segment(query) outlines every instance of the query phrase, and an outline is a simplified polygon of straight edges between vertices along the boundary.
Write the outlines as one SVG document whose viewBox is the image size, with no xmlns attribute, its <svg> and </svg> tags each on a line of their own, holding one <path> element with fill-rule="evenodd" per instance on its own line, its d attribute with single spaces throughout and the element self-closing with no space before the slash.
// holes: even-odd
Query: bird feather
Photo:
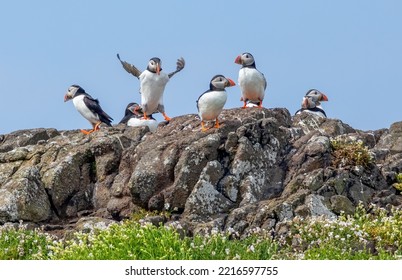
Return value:
<svg viewBox="0 0 402 280">
<path fill-rule="evenodd" d="M 113 118 L 109 116 L 106 112 L 104 112 L 99 103 L 98 99 L 95 99 L 88 95 L 84 97 L 84 102 L 85 104 L 89 109 L 97 114 L 98 114 L 100 121 L 107 124 L 109 126 L 111 126 L 111 122 L 113 119 Z"/>
<path fill-rule="evenodd" d="M 183 59 L 182 57 L 178 59 L 176 64 L 177 64 L 176 70 L 168 74 L 169 79 L 170 78 L 174 75 L 182 70 L 185 66 L 185 62 L 184 57 Z"/>
<path fill-rule="evenodd" d="M 125 61 L 122 61 L 120 58 L 119 54 L 117 54 L 117 57 L 121 63 L 124 69 L 129 73 L 138 78 L 141 74 L 142 72 L 137 68 L 133 65 Z"/>
</svg>

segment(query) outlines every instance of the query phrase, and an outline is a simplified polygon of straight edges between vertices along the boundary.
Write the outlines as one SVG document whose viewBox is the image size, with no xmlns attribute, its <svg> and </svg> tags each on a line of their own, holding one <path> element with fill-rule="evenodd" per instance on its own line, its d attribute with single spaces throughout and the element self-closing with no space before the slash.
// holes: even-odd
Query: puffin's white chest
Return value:
<svg viewBox="0 0 402 280">
<path fill-rule="evenodd" d="M 74 97 L 73 100 L 72 100 L 75 107 L 80 114 L 90 122 L 93 124 L 99 122 L 99 118 L 97 114 L 92 112 L 89 108 L 85 105 L 84 100 L 85 95 L 81 95 Z"/>
<path fill-rule="evenodd" d="M 313 111 L 307 110 L 304 112 L 308 112 L 308 113 L 316 115 L 323 118 L 327 118 L 326 117 L 323 113 L 318 111 Z"/>
<path fill-rule="evenodd" d="M 305 112 L 311 114 L 316 115 L 323 118 L 327 118 L 326 117 L 323 112 L 324 111 L 322 107 L 320 106 L 322 105 L 319 105 L 314 108 L 316 108 L 318 108 L 322 110 L 323 111 L 316 110 L 315 111 L 313 107 L 312 109 L 304 109 L 302 112 L 301 110 L 296 113 L 298 114 L 302 114 L 300 113 Z"/>
<path fill-rule="evenodd" d="M 256 101 L 264 99 L 265 91 L 265 84 L 266 82 L 263 74 L 254 68 L 250 68 L 244 67 L 239 70 L 239 75 L 238 82 L 241 89 L 243 98 L 246 99 Z"/>
<path fill-rule="evenodd" d="M 202 120 L 214 120 L 218 117 L 222 110 L 225 104 L 227 99 L 227 95 L 226 91 L 211 91 L 205 93 L 200 97 L 198 101 L 198 105 L 199 115 Z"/>
<path fill-rule="evenodd" d="M 148 126 L 149 130 L 152 132 L 156 131 L 158 125 L 157 121 L 152 119 L 148 120 L 145 120 L 137 118 L 130 118 L 127 123 L 128 126 L 135 127 L 144 126 Z"/>
<path fill-rule="evenodd" d="M 144 107 L 145 104 L 147 109 L 145 113 L 150 115 L 156 111 L 159 104 L 163 105 L 163 93 L 166 85 L 169 80 L 169 78 L 167 74 L 163 72 L 160 72 L 160 76 L 147 70 L 146 70 L 140 75 L 140 79 L 141 89 L 140 88 L 141 96 L 141 102 Z"/>
<path fill-rule="evenodd" d="M 323 112 L 324 112 L 323 107 L 322 109 L 321 105 L 317 105 L 316 108 L 323 110 L 321 111 L 313 111 L 308 109 L 304 111 L 311 113 L 312 114 L 314 114 L 323 118 L 327 118 L 326 117 Z"/>
</svg>

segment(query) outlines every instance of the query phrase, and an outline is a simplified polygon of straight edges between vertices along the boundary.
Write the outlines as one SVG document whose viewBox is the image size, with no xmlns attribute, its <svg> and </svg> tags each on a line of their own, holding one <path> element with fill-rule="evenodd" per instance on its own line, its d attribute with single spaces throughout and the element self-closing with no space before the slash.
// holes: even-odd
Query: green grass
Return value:
<svg viewBox="0 0 402 280">
<path fill-rule="evenodd" d="M 319 217 L 306 219 L 296 218 L 287 222 L 289 229 L 286 235 L 280 236 L 257 228 L 240 238 L 238 234 L 232 230 L 221 232 L 214 229 L 207 235 L 199 235 L 192 237 L 184 237 L 180 235 L 181 227 L 179 223 L 174 223 L 169 226 L 156 226 L 143 223 L 133 219 L 111 225 L 104 229 L 95 229 L 88 233 L 77 232 L 72 239 L 59 240 L 39 230 L 29 230 L 22 226 L 17 228 L 11 227 L 1 227 L 0 232 L 0 259 L 24 259 L 89 260 L 113 259 L 124 260 L 212 260 L 253 259 L 257 260 L 270 259 L 333 259 L 342 260 L 365 259 L 402 259 L 402 210 L 393 210 L 389 212 L 383 209 L 373 208 L 368 214 L 362 207 L 358 207 L 355 214 L 350 216 L 342 215 L 337 220 L 330 220 Z"/>
<path fill-rule="evenodd" d="M 0 230 L 0 260 L 33 260 L 48 259 L 51 254 L 51 250 L 49 248 L 52 244 L 54 239 L 49 235 L 38 230 L 27 230 L 25 225 L 21 225 L 17 228 L 8 226 L 3 226 Z"/>
<path fill-rule="evenodd" d="M 186 237 L 182 238 L 176 229 L 181 226 L 177 224 L 167 227 L 162 226 L 156 227 L 150 224 L 142 224 L 132 220 L 117 224 L 113 224 L 106 230 L 96 230 L 91 233 L 77 233 L 73 239 L 64 242 L 60 241 L 57 245 L 52 247 L 53 252 L 52 259 L 82 260 L 93 259 L 106 259 L 111 260 L 115 259 L 154 260 L 175 260 L 234 259 L 270 259 L 277 250 L 275 243 L 268 239 L 261 241 L 257 240 L 257 236 L 253 235 L 243 240 L 235 239 L 231 240 L 229 233 L 222 233 L 214 232 L 207 236 L 197 236 L 193 238 Z"/>
</svg>

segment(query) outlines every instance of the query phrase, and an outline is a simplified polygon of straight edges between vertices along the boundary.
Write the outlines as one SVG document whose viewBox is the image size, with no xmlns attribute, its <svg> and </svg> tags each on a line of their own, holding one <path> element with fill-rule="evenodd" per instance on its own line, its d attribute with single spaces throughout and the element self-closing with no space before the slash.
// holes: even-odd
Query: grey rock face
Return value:
<svg viewBox="0 0 402 280">
<path fill-rule="evenodd" d="M 221 128 L 200 132 L 200 120 L 194 114 L 173 118 L 169 124 L 163 123 L 152 134 L 147 127 L 127 128 L 121 125 L 101 130 L 88 136 L 82 134 L 78 131 L 57 131 L 53 129 L 38 129 L 19 131 L 1 137 L 0 152 L 0 224 L 22 220 L 26 222 L 45 223 L 55 223 L 81 219 L 87 215 L 103 219 L 118 220 L 130 217 L 132 213 L 141 209 L 163 211 L 168 210 L 174 219 L 183 222 L 188 232 L 197 233 L 206 232 L 215 227 L 222 229 L 233 229 L 241 233 L 256 227 L 268 229 L 279 227 L 295 216 L 304 216 L 324 215 L 332 219 L 343 212 L 351 214 L 360 202 L 367 206 L 374 202 L 385 207 L 402 206 L 402 197 L 391 185 L 396 182 L 396 175 L 402 172 L 402 123 L 394 123 L 390 129 L 365 132 L 356 130 L 338 120 L 324 119 L 306 114 L 301 114 L 292 118 L 286 109 L 266 109 L 250 108 L 224 110 L 221 117 Z M 332 140 L 353 142 L 360 141 L 369 148 L 374 160 L 368 166 L 334 166 Z"/>
</svg>

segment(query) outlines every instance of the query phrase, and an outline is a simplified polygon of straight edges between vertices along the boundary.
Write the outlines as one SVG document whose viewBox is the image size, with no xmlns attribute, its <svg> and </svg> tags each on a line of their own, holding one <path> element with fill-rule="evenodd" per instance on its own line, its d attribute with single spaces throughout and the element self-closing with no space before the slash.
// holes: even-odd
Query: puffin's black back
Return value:
<svg viewBox="0 0 402 280">
<path fill-rule="evenodd" d="M 84 102 L 85 104 L 89 109 L 97 114 L 98 114 L 100 121 L 108 125 L 108 126 L 112 126 L 110 122 L 114 119 L 113 118 L 109 116 L 106 112 L 104 112 L 100 105 L 98 100 L 93 98 L 87 94 L 85 95 Z"/>
</svg>

